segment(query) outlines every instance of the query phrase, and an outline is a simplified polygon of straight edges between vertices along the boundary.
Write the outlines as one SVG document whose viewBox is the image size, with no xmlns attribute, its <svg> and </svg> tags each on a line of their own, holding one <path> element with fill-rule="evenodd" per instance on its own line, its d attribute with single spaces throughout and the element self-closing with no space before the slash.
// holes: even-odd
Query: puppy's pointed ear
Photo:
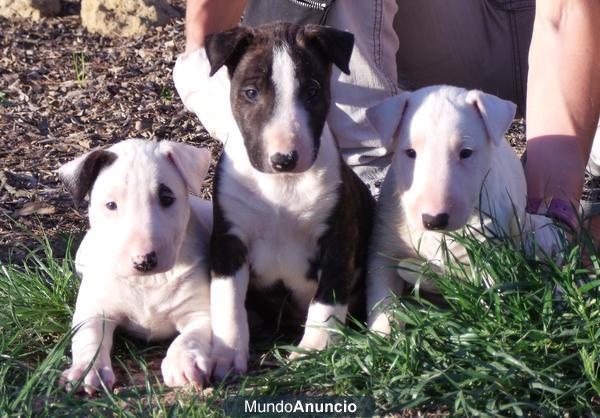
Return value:
<svg viewBox="0 0 600 418">
<path fill-rule="evenodd" d="M 58 170 L 59 179 L 65 186 L 70 193 L 74 201 L 76 206 L 80 205 L 86 195 L 91 189 L 97 177 L 101 170 L 110 165 L 116 160 L 117 154 L 110 151 L 102 150 L 94 150 L 61 166 Z"/>
<path fill-rule="evenodd" d="M 194 147 L 190 145 L 168 141 L 161 141 L 159 147 L 161 153 L 165 155 L 174 166 L 184 181 L 188 189 L 196 195 L 200 194 L 203 180 L 207 176 L 211 160 L 211 154 L 207 149 Z"/>
<path fill-rule="evenodd" d="M 346 74 L 350 74 L 349 64 L 354 44 L 354 35 L 348 32 L 339 30 L 329 27 L 311 24 L 304 27 L 304 39 L 307 44 L 315 45 L 324 56 Z"/>
<path fill-rule="evenodd" d="M 405 92 L 398 95 L 388 98 L 374 106 L 367 109 L 366 116 L 371 124 L 380 136 L 383 145 L 389 152 L 395 149 L 396 138 L 406 107 L 410 93 Z"/>
<path fill-rule="evenodd" d="M 240 60 L 254 36 L 253 29 L 246 27 L 237 27 L 227 31 L 206 36 L 205 41 L 205 48 L 208 59 L 211 66 L 210 76 L 214 75 L 223 65 L 227 66 L 229 74 L 231 77 Z"/>
<path fill-rule="evenodd" d="M 515 115 L 516 109 L 516 105 L 509 101 L 501 99 L 493 95 L 477 90 L 470 90 L 466 96 L 466 102 L 474 106 L 476 110 L 482 119 L 489 138 L 495 145 L 499 145 L 504 138 L 504 135 L 511 125 Z"/>
</svg>

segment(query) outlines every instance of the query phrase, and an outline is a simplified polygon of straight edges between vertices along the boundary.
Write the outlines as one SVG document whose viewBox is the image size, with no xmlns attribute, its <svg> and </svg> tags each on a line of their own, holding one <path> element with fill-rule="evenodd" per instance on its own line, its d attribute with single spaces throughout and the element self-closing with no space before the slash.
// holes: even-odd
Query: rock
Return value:
<svg viewBox="0 0 600 418">
<path fill-rule="evenodd" d="M 61 10 L 60 0 L 0 0 L 0 16 L 8 18 L 18 17 L 22 18 L 26 18 L 34 20 L 38 20 L 42 17 L 49 17 L 56 16 Z"/>
<path fill-rule="evenodd" d="M 143 34 L 155 26 L 164 25 L 174 18 L 180 17 L 179 13 L 165 0 L 82 0 L 81 7 L 81 17 L 83 26 L 89 31 L 106 35 L 132 36 Z"/>
</svg>

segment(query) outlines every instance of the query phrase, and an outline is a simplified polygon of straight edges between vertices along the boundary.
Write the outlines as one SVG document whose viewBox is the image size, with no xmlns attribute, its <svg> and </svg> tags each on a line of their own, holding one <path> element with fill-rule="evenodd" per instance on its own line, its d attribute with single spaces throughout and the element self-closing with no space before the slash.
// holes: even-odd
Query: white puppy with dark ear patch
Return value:
<svg viewBox="0 0 600 418">
<path fill-rule="evenodd" d="M 459 230 L 469 224 L 474 230 L 487 231 L 478 236 L 482 241 L 493 235 L 532 239 L 528 232 L 535 232 L 536 250 L 550 254 L 560 248 L 560 240 L 548 218 L 526 214 L 526 183 L 522 166 L 515 152 L 503 138 L 513 119 L 516 108 L 514 104 L 483 92 L 447 86 L 433 86 L 393 97 L 368 111 L 368 117 L 384 139 L 390 139 L 395 152 L 391 166 L 381 189 L 370 250 L 367 284 L 367 298 L 370 328 L 384 334 L 389 333 L 390 327 L 386 310 L 390 294 L 402 294 L 405 281 L 414 283 L 420 279 L 420 287 L 430 291 L 436 291 L 435 284 L 418 273 L 419 267 L 425 263 L 443 269 L 445 258 L 439 248 L 444 237 L 451 253 L 461 261 L 468 262 L 465 249 L 458 243 L 445 236 L 446 232 Z M 401 271 L 389 267 L 395 260 L 400 260 Z"/>
<path fill-rule="evenodd" d="M 145 340 L 166 339 L 179 334 L 171 344 L 162 363 L 164 382 L 170 386 L 181 386 L 188 383 L 202 384 L 211 371 L 210 359 L 211 333 L 208 258 L 209 239 L 212 228 L 212 206 L 209 202 L 190 195 L 189 191 L 198 194 L 212 158 L 208 151 L 183 144 L 165 141 L 157 142 L 130 138 L 107 149 L 94 150 L 62 166 L 58 174 L 78 204 L 90 192 L 89 213 L 90 228 L 77 251 L 76 268 L 82 279 L 73 320 L 75 331 L 72 343 L 73 364 L 62 375 L 68 385 L 82 378 L 86 392 L 92 393 L 103 384 L 110 388 L 115 382 L 110 357 L 114 330 L 119 327 Z M 92 361 L 91 371 L 84 376 Z"/>
</svg>

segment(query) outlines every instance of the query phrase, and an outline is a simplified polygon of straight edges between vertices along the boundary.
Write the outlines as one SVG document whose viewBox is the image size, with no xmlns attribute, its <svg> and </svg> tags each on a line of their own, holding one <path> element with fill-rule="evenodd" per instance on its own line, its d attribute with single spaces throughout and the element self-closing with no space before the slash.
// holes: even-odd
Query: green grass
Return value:
<svg viewBox="0 0 600 418">
<path fill-rule="evenodd" d="M 0 92 L 0 105 L 7 107 L 9 104 L 9 102 L 7 98 L 7 94 L 1 91 Z"/>
<path fill-rule="evenodd" d="M 562 266 L 528 259 L 523 252 L 504 242 L 482 245 L 471 239 L 465 238 L 473 268 L 469 270 L 457 267 L 442 275 L 431 273 L 449 304 L 449 308 L 440 308 L 420 298 L 418 294 L 398 299 L 394 315 L 407 324 L 405 329 L 395 328 L 391 337 L 383 338 L 356 327 L 341 329 L 339 342 L 321 353 L 310 355 L 298 362 L 287 362 L 285 347 L 276 348 L 266 357 L 268 366 L 232 385 L 217 386 L 210 394 L 201 395 L 187 390 L 172 392 L 160 384 L 160 376 L 150 370 L 147 361 L 165 351 L 164 346 L 148 346 L 120 337 L 113 360 L 125 373 L 120 376 L 121 390 L 91 398 L 66 393 L 56 384 L 60 373 L 69 363 L 69 325 L 78 284 L 71 258 L 56 259 L 45 243 L 43 254 L 32 253 L 22 265 L 0 264 L 0 416 L 68 416 L 97 415 L 136 416 L 222 416 L 222 400 L 236 394 L 328 394 L 373 396 L 380 412 L 392 412 L 407 408 L 442 411 L 460 415 L 580 415 L 589 411 L 600 411 L 600 280 L 588 277 L 590 272 L 583 265 L 584 240 L 569 246 Z M 474 271 L 484 273 L 496 284 L 489 289 Z M 596 272 L 600 274 L 600 258 L 593 254 L 589 261 Z"/>
<path fill-rule="evenodd" d="M 170 102 L 173 98 L 173 92 L 169 87 L 165 86 L 164 85 L 161 89 L 160 94 L 161 99 L 162 99 L 165 101 Z"/>
</svg>

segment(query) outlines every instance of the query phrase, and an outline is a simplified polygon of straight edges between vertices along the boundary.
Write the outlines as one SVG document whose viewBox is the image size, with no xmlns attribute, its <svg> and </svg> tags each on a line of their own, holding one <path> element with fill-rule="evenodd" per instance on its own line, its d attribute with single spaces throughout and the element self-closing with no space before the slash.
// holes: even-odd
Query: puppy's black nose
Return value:
<svg viewBox="0 0 600 418">
<path fill-rule="evenodd" d="M 157 263 L 157 256 L 155 250 L 145 255 L 133 257 L 133 265 L 135 269 L 141 272 L 148 272 L 152 270 L 156 267 Z"/>
<path fill-rule="evenodd" d="M 449 216 L 447 213 L 438 214 L 434 216 L 423 213 L 422 216 L 422 221 L 425 228 L 429 230 L 440 230 L 446 228 L 448 224 Z"/>
<path fill-rule="evenodd" d="M 288 153 L 289 154 L 284 154 L 278 153 L 271 155 L 270 159 L 273 169 L 281 172 L 290 171 L 294 169 L 297 163 L 298 159 L 298 152 L 294 150 Z"/>
</svg>

